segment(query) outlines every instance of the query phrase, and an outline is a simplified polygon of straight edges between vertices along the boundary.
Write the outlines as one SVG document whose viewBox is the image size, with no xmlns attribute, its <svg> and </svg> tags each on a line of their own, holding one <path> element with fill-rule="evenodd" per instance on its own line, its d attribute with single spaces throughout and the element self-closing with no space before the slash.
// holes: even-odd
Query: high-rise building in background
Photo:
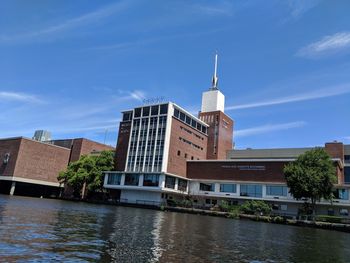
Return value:
<svg viewBox="0 0 350 263">
<path fill-rule="evenodd" d="M 42 130 L 36 130 L 32 139 L 38 141 L 43 142 L 52 140 L 51 139 L 51 133 L 50 131 Z"/>
</svg>

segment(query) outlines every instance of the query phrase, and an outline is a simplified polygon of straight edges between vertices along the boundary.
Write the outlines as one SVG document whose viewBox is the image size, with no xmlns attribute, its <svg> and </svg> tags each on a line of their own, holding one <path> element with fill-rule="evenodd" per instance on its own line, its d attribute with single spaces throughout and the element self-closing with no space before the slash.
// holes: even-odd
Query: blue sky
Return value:
<svg viewBox="0 0 350 263">
<path fill-rule="evenodd" d="M 226 96 L 226 113 L 235 120 L 235 148 L 293 147 L 321 145 L 327 141 L 339 140 L 350 144 L 350 2 L 346 0 L 271 1 L 129 1 L 55 1 L 39 0 L 27 1 L 0 1 L 0 137 L 26 136 L 31 137 L 36 129 L 52 130 L 53 138 L 85 137 L 115 145 L 121 110 L 128 109 L 142 104 L 143 99 L 162 96 L 195 113 L 200 109 L 201 93 L 209 88 L 213 71 L 213 62 L 215 50 L 219 52 L 219 87 Z"/>
</svg>

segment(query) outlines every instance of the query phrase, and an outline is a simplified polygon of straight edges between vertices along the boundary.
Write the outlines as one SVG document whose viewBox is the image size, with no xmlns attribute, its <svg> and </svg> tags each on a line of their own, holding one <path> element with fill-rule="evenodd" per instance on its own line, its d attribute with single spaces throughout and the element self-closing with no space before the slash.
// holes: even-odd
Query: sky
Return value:
<svg viewBox="0 0 350 263">
<path fill-rule="evenodd" d="M 234 119 L 234 140 L 236 149 L 253 148 L 298 147 L 321 146 L 326 142 L 337 140 L 350 145 L 350 0 L 308 0 L 204 1 L 123 0 L 119 1 L 17 0 L 1 0 L 0 5 L 0 116 L 0 138 L 20 136 L 32 137 L 36 129 L 51 130 L 53 139 L 84 137 L 115 146 L 121 111 L 144 105 L 144 100 L 163 96 L 166 101 L 172 101 L 196 115 L 200 109 L 202 92 L 209 89 L 214 68 L 214 54 L 218 52 L 218 68 L 219 88 L 226 97 L 225 113 Z"/>
</svg>

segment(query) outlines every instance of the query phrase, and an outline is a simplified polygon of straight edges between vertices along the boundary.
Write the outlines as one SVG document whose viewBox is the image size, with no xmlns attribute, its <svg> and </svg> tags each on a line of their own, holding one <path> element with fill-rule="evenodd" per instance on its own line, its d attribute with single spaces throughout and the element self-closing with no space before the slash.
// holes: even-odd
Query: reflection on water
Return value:
<svg viewBox="0 0 350 263">
<path fill-rule="evenodd" d="M 96 262 L 252 262 L 350 262 L 350 235 L 345 233 L 262 223 L 249 221 L 228 219 L 123 207 L 96 205 L 81 203 L 20 197 L 12 197 L 0 195 L 0 262 L 26 262 L 30 261 L 41 262 L 53 261 Z"/>
</svg>

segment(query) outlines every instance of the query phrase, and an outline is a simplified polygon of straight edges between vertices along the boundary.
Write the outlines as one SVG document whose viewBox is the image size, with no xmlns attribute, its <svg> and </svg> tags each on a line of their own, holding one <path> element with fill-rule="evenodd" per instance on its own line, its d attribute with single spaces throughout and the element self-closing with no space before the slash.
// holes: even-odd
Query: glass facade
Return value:
<svg viewBox="0 0 350 263">
<path fill-rule="evenodd" d="M 201 191 L 215 191 L 215 184 L 213 183 L 200 183 L 200 187 L 199 187 Z"/>
<path fill-rule="evenodd" d="M 111 174 L 108 174 L 107 184 L 112 185 L 120 185 L 121 183 L 121 176 L 123 175 L 119 174 L 115 174 L 109 173 Z"/>
<path fill-rule="evenodd" d="M 235 193 L 236 193 L 236 184 L 220 184 L 220 192 Z"/>
<path fill-rule="evenodd" d="M 144 174 L 143 186 L 151 186 L 158 187 L 159 185 L 159 175 L 157 174 Z"/>
<path fill-rule="evenodd" d="M 160 105 L 148 106 L 141 108 L 134 108 L 134 117 L 132 122 L 132 126 L 126 171 L 139 172 L 160 172 L 162 167 L 165 137 L 167 117 L 168 108 L 168 104 L 164 104 Z"/>
<path fill-rule="evenodd" d="M 185 123 L 190 126 L 191 126 L 195 129 L 203 133 L 207 134 L 207 127 L 203 125 L 197 121 L 195 119 L 184 112 L 177 108 L 175 108 L 174 111 L 174 117 Z"/>
<path fill-rule="evenodd" d="M 125 174 L 125 181 L 124 185 L 137 186 L 138 186 L 139 182 L 139 174 Z"/>
<path fill-rule="evenodd" d="M 242 184 L 244 185 L 240 185 L 240 196 L 255 197 L 262 197 L 262 185 L 246 185 Z"/>
<path fill-rule="evenodd" d="M 288 189 L 287 186 L 279 186 L 271 185 L 267 185 L 266 188 L 266 195 L 275 196 L 287 196 Z"/>
</svg>

